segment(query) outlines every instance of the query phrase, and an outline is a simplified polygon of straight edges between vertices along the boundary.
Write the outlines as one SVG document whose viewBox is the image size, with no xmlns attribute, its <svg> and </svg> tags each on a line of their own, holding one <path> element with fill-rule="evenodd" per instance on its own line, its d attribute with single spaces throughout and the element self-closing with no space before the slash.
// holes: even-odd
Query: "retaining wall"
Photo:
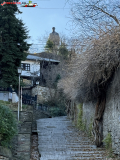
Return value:
<svg viewBox="0 0 120 160">
<path fill-rule="evenodd" d="M 103 135 L 105 138 L 107 134 L 110 133 L 112 137 L 112 147 L 115 153 L 120 155 L 120 67 L 117 72 L 115 74 L 114 78 L 107 91 L 106 104 L 105 110 L 103 118 Z"/>
<path fill-rule="evenodd" d="M 33 113 L 31 111 L 27 112 L 23 111 L 20 111 L 20 115 L 19 120 L 20 122 L 18 126 L 18 134 L 15 136 L 14 137 L 12 141 L 12 146 L 13 160 L 28 160 L 30 159 L 31 145 L 31 137 L 32 129 Z M 17 117 L 18 112 L 16 111 L 13 113 L 16 115 L 16 119 Z"/>
<path fill-rule="evenodd" d="M 105 138 L 106 137 L 108 133 L 110 133 L 112 138 L 112 148 L 115 154 L 116 154 L 120 155 L 120 67 L 116 72 L 112 81 L 107 91 L 106 98 L 106 102 L 105 109 L 103 117 L 103 138 Z M 95 111 L 96 101 L 94 102 L 88 102 L 83 104 L 83 120 L 86 121 L 86 127 L 88 128 L 90 124 L 93 120 L 95 113 Z"/>
<path fill-rule="evenodd" d="M 13 160 L 12 153 L 10 149 L 2 147 L 1 145 L 0 148 L 0 160 Z"/>
</svg>

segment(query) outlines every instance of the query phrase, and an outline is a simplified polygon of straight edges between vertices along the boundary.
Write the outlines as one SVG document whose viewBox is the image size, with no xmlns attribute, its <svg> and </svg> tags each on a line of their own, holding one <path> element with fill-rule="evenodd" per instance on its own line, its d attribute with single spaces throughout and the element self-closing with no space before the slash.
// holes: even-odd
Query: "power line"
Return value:
<svg viewBox="0 0 120 160">
<path fill-rule="evenodd" d="M 66 44 L 62 46 L 87 46 L 85 45 L 71 45 L 73 44 L 69 45 Z M 18 42 L 9 42 L 11 44 L 16 44 L 19 46 L 22 44 L 25 44 L 23 43 L 18 44 L 16 43 Z M 33 44 L 29 43 L 27 44 L 36 45 L 45 45 L 47 43 L 43 44 L 45 43 L 37 44 Z M 0 42 L 0 44 L 7 43 L 9 43 L 7 42 Z M 61 46 L 60 44 L 59 46 Z"/>
</svg>

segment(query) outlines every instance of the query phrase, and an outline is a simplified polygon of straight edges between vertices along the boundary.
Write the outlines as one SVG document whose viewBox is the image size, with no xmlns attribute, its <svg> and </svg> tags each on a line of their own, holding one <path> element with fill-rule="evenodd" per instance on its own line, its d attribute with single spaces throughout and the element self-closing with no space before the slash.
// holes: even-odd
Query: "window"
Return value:
<svg viewBox="0 0 120 160">
<path fill-rule="evenodd" d="M 30 64 L 22 63 L 21 66 L 22 69 L 26 71 L 30 71 Z"/>
</svg>

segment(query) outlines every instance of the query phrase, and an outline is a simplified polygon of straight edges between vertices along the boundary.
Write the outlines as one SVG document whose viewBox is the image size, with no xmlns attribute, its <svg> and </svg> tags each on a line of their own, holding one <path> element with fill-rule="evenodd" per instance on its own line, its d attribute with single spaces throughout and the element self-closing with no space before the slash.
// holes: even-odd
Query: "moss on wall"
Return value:
<svg viewBox="0 0 120 160">
<path fill-rule="evenodd" d="M 83 104 L 79 104 L 78 106 L 77 104 L 77 107 L 79 110 L 77 121 L 77 123 L 76 127 L 81 130 L 84 131 L 86 131 L 87 135 L 91 138 L 93 138 L 92 131 L 93 118 L 91 116 L 91 119 L 88 128 L 87 125 L 87 120 L 85 119 L 83 119 Z"/>
<path fill-rule="evenodd" d="M 92 129 L 93 119 L 92 117 L 88 128 L 88 136 L 91 138 L 93 138 L 92 131 L 93 127 Z"/>
<path fill-rule="evenodd" d="M 80 104 L 78 105 L 79 111 L 77 123 L 77 126 L 79 129 L 84 131 L 86 128 L 86 121 L 87 120 L 83 121 L 83 104 Z"/>
</svg>

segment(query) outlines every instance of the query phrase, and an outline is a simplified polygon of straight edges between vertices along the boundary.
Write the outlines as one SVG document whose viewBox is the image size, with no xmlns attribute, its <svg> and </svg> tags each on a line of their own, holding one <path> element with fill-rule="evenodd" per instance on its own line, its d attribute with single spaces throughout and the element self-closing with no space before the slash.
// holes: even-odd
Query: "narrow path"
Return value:
<svg viewBox="0 0 120 160">
<path fill-rule="evenodd" d="M 91 160 L 95 160 L 99 159 L 104 160 L 106 159 L 104 155 L 105 151 L 101 148 L 96 148 L 96 146 L 94 145 L 92 145 L 91 141 L 86 136 L 82 134 L 82 132 L 76 130 L 75 128 L 66 116 L 62 116 L 64 117 L 46 118 L 37 120 L 38 141 L 38 148 L 41 155 L 41 156 L 40 160 L 87 160 L 87 159 Z"/>
</svg>

